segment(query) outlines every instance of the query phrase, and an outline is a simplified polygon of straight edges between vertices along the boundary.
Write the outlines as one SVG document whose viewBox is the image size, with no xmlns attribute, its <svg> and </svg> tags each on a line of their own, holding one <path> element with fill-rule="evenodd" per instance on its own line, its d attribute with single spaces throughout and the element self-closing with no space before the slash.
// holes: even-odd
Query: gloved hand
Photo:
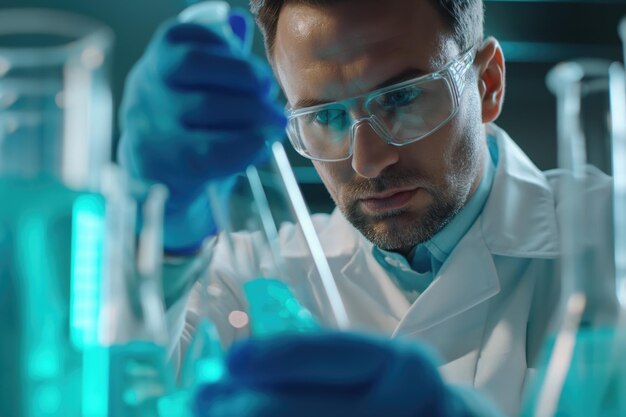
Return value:
<svg viewBox="0 0 626 417">
<path fill-rule="evenodd" d="M 228 176 L 264 158 L 264 141 L 282 137 L 286 123 L 282 107 L 275 102 L 275 83 L 269 67 L 260 59 L 251 55 L 249 49 L 251 28 L 248 17 L 240 12 L 232 12 L 228 23 L 236 37 L 229 38 L 215 30 L 196 24 L 170 21 L 160 28 L 143 56 L 131 72 L 127 81 L 120 117 L 123 131 L 118 151 L 118 160 L 134 177 L 162 183 L 169 187 L 170 197 L 166 207 L 164 245 L 171 252 L 191 252 L 198 249 L 203 239 L 215 231 L 205 190 L 208 181 Z"/>
<path fill-rule="evenodd" d="M 461 392 L 445 384 L 439 374 L 432 354 L 416 342 L 381 339 L 346 333 L 313 333 L 311 334 L 285 335 L 269 339 L 252 339 L 234 346 L 228 354 L 227 365 L 231 376 L 218 383 L 205 386 L 199 390 L 194 403 L 194 412 L 197 417 L 224 417 L 228 416 L 249 417 L 320 417 L 378 417 L 385 416 L 438 417 L 501 416 L 496 410 L 468 390 Z"/>
</svg>

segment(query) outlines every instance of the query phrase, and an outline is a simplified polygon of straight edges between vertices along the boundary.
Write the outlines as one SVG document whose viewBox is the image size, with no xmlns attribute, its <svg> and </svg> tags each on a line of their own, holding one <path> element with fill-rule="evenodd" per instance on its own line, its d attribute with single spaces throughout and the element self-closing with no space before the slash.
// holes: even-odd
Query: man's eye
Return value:
<svg viewBox="0 0 626 417">
<path fill-rule="evenodd" d="M 412 87 L 408 87 L 400 90 L 391 92 L 379 97 L 377 101 L 386 109 L 393 109 L 410 105 L 422 95 L 422 90 L 418 88 Z"/>
<path fill-rule="evenodd" d="M 347 114 L 345 110 L 337 109 L 328 109 L 313 113 L 311 119 L 316 123 L 320 125 L 327 126 L 337 129 L 342 129 L 346 125 L 347 119 Z"/>
</svg>

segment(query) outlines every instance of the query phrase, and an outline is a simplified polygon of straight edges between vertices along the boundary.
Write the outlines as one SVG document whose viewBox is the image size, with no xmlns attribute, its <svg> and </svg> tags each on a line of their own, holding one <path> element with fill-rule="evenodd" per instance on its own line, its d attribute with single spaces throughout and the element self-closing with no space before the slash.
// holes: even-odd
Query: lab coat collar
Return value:
<svg viewBox="0 0 626 417">
<path fill-rule="evenodd" d="M 500 289 L 499 279 L 492 255 L 487 247 L 479 224 L 475 223 L 457 245 L 444 264 L 435 279 L 413 304 L 396 329 L 394 335 L 410 335 L 424 331 L 466 311 L 485 301 L 499 293 Z"/>
<path fill-rule="evenodd" d="M 505 131 L 494 125 L 487 125 L 487 132 L 496 138 L 499 151 L 499 161 L 492 189 L 481 216 L 477 220 L 481 225 L 485 242 L 491 253 L 497 255 L 516 257 L 551 258 L 558 256 L 559 250 L 558 233 L 554 194 L 545 176 L 529 159 Z"/>
</svg>

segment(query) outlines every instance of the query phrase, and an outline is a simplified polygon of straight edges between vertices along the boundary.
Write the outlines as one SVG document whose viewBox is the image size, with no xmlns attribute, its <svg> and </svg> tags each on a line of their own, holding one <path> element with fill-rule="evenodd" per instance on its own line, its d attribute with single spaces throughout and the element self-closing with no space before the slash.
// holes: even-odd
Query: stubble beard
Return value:
<svg viewBox="0 0 626 417">
<path fill-rule="evenodd" d="M 407 253 L 418 244 L 429 240 L 449 223 L 452 218 L 462 209 L 468 199 L 477 171 L 476 150 L 470 139 L 466 137 L 457 149 L 452 152 L 456 167 L 455 172 L 450 175 L 446 186 L 439 186 L 428 180 L 417 170 L 396 170 L 390 171 L 374 179 L 362 180 L 348 184 L 342 193 L 341 200 L 336 202 L 343 214 L 358 231 L 375 245 L 384 250 Z M 420 214 L 408 208 L 389 211 L 383 214 L 375 215 L 365 213 L 360 206 L 359 200 L 364 195 L 369 195 L 393 188 L 419 186 L 432 197 L 432 201 Z"/>
</svg>

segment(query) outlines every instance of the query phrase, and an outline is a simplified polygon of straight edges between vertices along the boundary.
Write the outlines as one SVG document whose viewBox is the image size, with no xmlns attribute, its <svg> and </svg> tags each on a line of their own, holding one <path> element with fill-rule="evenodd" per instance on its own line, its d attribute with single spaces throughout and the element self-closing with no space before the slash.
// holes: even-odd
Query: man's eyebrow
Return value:
<svg viewBox="0 0 626 417">
<path fill-rule="evenodd" d="M 376 85 L 372 90 L 376 90 L 395 84 L 412 79 L 420 77 L 428 73 L 418 68 L 410 68 Z"/>
<path fill-rule="evenodd" d="M 297 109 L 315 106 L 335 101 L 333 100 L 325 99 L 305 98 L 297 101 L 293 107 L 293 109 Z"/>
<path fill-rule="evenodd" d="M 376 85 L 371 91 L 377 90 L 388 86 L 422 76 L 428 74 L 424 71 L 416 68 L 410 68 L 398 74 L 397 74 L 386 80 Z M 298 100 L 292 108 L 297 109 L 305 108 L 330 103 L 336 101 L 332 99 L 305 98 Z"/>
</svg>

